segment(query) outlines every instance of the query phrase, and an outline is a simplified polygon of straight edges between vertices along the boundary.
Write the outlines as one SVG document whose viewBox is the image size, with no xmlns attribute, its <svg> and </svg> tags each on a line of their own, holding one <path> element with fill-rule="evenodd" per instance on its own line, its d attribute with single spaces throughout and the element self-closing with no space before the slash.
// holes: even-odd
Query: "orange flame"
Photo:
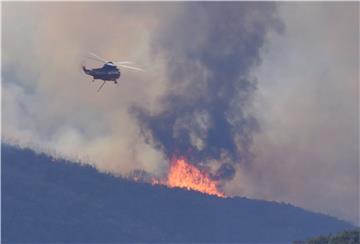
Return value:
<svg viewBox="0 0 360 244">
<path fill-rule="evenodd" d="M 189 190 L 193 190 L 220 197 L 224 197 L 224 194 L 220 192 L 217 188 L 217 182 L 213 180 L 206 174 L 202 172 L 197 168 L 193 165 L 186 162 L 185 159 L 175 159 L 171 163 L 167 179 L 167 186 L 172 187 L 176 187 L 185 188 Z"/>
</svg>

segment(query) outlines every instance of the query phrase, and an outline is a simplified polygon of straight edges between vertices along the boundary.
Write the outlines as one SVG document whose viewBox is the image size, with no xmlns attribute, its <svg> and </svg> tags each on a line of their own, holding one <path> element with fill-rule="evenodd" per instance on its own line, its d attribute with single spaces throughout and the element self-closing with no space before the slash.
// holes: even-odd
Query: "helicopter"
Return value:
<svg viewBox="0 0 360 244">
<path fill-rule="evenodd" d="M 85 74 L 86 74 L 93 77 L 93 82 L 97 79 L 99 79 L 103 81 L 103 82 L 100 86 L 97 91 L 99 92 L 104 85 L 105 85 L 106 81 L 114 82 L 116 85 L 121 75 L 119 68 L 119 67 L 124 68 L 130 69 L 138 71 L 144 71 L 143 69 L 131 66 L 132 62 L 126 61 L 121 61 L 117 62 L 107 61 L 99 56 L 93 53 L 89 53 L 88 59 L 89 58 L 105 64 L 101 68 L 89 69 L 84 65 L 82 65 L 82 68 Z"/>
</svg>

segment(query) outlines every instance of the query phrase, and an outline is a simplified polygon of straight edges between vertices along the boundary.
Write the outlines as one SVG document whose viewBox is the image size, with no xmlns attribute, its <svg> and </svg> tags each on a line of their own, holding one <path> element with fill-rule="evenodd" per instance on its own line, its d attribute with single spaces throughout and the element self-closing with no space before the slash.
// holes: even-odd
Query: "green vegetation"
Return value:
<svg viewBox="0 0 360 244">
<path fill-rule="evenodd" d="M 310 240 L 302 241 L 294 241 L 293 244 L 359 244 L 359 234 L 360 236 L 359 230 L 354 230 L 350 231 L 345 231 L 330 235 L 326 236 L 321 236 L 309 239 Z"/>
</svg>

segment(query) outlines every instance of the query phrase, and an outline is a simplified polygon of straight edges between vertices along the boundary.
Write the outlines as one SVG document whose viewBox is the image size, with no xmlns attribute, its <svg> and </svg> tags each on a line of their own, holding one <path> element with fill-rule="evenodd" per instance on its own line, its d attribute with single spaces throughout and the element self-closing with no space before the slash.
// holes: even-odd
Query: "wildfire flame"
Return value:
<svg viewBox="0 0 360 244">
<path fill-rule="evenodd" d="M 176 159 L 171 162 L 169 172 L 167 178 L 167 186 L 172 187 L 176 187 L 185 188 L 189 190 L 193 190 L 220 197 L 224 197 L 224 194 L 219 191 L 217 187 L 217 182 L 213 180 L 206 174 L 202 172 L 192 164 L 187 163 L 185 159 Z"/>
</svg>

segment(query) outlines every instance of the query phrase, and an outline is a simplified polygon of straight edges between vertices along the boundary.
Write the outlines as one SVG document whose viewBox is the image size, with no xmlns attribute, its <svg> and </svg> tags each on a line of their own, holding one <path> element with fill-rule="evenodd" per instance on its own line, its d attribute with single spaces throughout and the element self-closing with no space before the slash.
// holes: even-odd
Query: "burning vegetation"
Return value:
<svg viewBox="0 0 360 244">
<path fill-rule="evenodd" d="M 184 188 L 190 190 L 198 191 L 206 194 L 213 195 L 220 197 L 226 197 L 218 188 L 218 182 L 210 177 L 207 173 L 203 172 L 199 169 L 193 165 L 187 162 L 185 158 L 178 158 L 171 161 L 169 170 L 165 179 L 161 180 L 152 178 L 151 181 L 152 184 L 159 184 L 164 185 L 171 188 Z M 133 176 L 133 180 L 138 181 L 142 179 L 147 181 L 144 177 L 137 175 L 138 176 Z"/>
<path fill-rule="evenodd" d="M 224 194 L 219 191 L 217 187 L 217 182 L 213 180 L 206 174 L 202 172 L 197 168 L 193 165 L 186 162 L 186 160 L 182 158 L 183 159 L 176 159 L 171 162 L 169 172 L 167 178 L 167 186 L 172 187 L 176 187 L 185 188 L 189 190 L 193 190 L 212 195 L 215 195 L 219 197 L 224 197 Z"/>
</svg>

